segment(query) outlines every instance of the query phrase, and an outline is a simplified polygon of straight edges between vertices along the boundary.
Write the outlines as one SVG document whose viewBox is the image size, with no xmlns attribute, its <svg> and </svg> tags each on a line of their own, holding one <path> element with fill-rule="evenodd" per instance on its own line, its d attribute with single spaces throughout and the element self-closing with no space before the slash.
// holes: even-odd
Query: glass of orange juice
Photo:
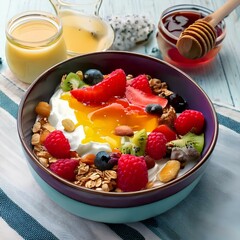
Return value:
<svg viewBox="0 0 240 240">
<path fill-rule="evenodd" d="M 5 44 L 6 58 L 7 62 L 10 69 L 18 79 L 26 83 L 30 84 L 42 73 L 50 67 L 66 59 L 67 59 L 67 54 L 65 42 L 63 36 L 62 24 L 59 18 L 53 14 L 41 11 L 28 11 L 17 15 L 10 19 L 6 26 L 6 46 Z"/>
<path fill-rule="evenodd" d="M 100 51 L 104 51 L 110 48 L 114 40 L 114 32 L 112 28 L 109 23 L 103 20 L 99 15 L 99 10 L 102 4 L 102 0 L 50 0 L 62 22 L 63 26 L 63 35 L 66 43 L 68 55 L 73 56 L 87 53 Z"/>
</svg>

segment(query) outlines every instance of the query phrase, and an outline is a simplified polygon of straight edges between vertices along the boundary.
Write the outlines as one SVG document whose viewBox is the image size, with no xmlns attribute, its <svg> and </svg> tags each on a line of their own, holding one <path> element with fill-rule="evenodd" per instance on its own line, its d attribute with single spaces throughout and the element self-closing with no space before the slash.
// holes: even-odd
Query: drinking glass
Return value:
<svg viewBox="0 0 240 240">
<path fill-rule="evenodd" d="M 108 22 L 103 20 L 99 15 L 99 10 L 102 4 L 102 0 L 83 0 L 79 1 L 75 0 L 50 0 L 50 1 L 54 7 L 56 12 L 61 19 L 63 26 L 63 35 L 66 43 L 68 55 L 73 56 L 87 53 L 100 51 L 104 51 L 110 48 L 114 40 L 114 33 L 112 28 Z"/>
</svg>

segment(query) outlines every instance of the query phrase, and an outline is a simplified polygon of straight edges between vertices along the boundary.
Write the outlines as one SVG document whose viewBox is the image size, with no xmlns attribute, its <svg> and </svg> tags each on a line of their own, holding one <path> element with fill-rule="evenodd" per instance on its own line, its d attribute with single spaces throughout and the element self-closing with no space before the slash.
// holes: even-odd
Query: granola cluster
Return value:
<svg viewBox="0 0 240 240">
<path fill-rule="evenodd" d="M 101 191 L 105 191 L 107 192 L 115 190 L 117 185 L 116 183 L 117 175 L 117 171 L 116 173 L 117 166 L 116 166 L 111 170 L 106 170 L 102 171 L 96 168 L 95 164 L 89 165 L 80 161 L 80 164 L 77 171 L 76 180 L 74 183 L 77 185 L 96 190 Z"/>
<path fill-rule="evenodd" d="M 154 78 L 150 78 L 149 76 L 149 84 L 154 94 L 155 93 L 157 95 L 165 98 L 174 93 L 168 89 L 168 86 L 166 82 L 162 82 L 160 79 Z M 176 118 L 177 117 L 175 109 L 170 105 L 168 106 L 167 106 L 163 109 L 163 113 L 159 119 L 159 125 L 161 124 L 165 124 L 169 126 L 173 126 Z"/>
</svg>

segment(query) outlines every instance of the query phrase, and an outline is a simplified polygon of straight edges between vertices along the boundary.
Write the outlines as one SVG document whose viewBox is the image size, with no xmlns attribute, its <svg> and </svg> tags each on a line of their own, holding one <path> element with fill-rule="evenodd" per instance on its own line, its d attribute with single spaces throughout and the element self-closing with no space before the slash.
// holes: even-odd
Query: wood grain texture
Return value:
<svg viewBox="0 0 240 240">
<path fill-rule="evenodd" d="M 227 27 L 227 34 L 221 51 L 213 62 L 207 67 L 199 67 L 198 71 L 186 72 L 188 74 L 199 84 L 208 95 L 212 101 L 221 104 L 238 108 L 240 109 L 240 72 L 239 68 L 240 62 L 240 19 L 240 10 L 239 8 L 235 10 L 225 19 Z M 194 3 L 214 10 L 221 6 L 226 1 L 222 0 L 215 1 L 213 0 L 162 0 L 123 0 L 119 1 L 113 0 L 104 0 L 100 12 L 103 17 L 110 16 L 132 14 L 145 14 L 157 25 L 161 13 L 168 7 L 178 4 Z M 0 15 L 5 21 L 0 21 L 0 32 L 1 36 L 0 45 L 0 53 L 2 58 L 4 59 L 4 46 L 5 42 L 4 37 L 4 30 L 6 21 L 6 14 L 10 0 L 6 0 L 1 3 Z M 145 54 L 151 54 L 154 47 L 157 48 L 155 33 L 149 42 L 132 50 Z M 43 8 L 49 6 L 49 2 L 46 0 L 44 1 L 31 1 L 31 6 L 38 8 Z M 0 73 L 4 75 L 10 71 L 6 71 L 7 66 L 5 65 L 0 69 Z M 28 4 L 25 0 L 22 0 L 17 3 Z M 20 8 L 17 4 L 15 8 Z"/>
</svg>

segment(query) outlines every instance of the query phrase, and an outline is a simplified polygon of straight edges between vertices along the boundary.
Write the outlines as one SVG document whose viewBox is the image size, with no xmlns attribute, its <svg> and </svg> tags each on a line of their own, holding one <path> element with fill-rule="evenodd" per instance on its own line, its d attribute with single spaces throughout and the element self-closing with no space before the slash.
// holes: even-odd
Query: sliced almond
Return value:
<svg viewBox="0 0 240 240">
<path fill-rule="evenodd" d="M 35 133 L 39 132 L 41 129 L 41 123 L 37 121 L 38 122 L 35 122 L 34 126 L 33 124 L 32 132 Z"/>
<path fill-rule="evenodd" d="M 159 173 L 159 180 L 164 183 L 166 183 L 176 178 L 180 169 L 180 162 L 177 160 L 169 160 L 161 170 Z"/>
<path fill-rule="evenodd" d="M 31 144 L 34 145 L 38 145 L 40 142 L 40 134 L 38 133 L 34 133 L 32 136 L 31 140 Z"/>
</svg>

